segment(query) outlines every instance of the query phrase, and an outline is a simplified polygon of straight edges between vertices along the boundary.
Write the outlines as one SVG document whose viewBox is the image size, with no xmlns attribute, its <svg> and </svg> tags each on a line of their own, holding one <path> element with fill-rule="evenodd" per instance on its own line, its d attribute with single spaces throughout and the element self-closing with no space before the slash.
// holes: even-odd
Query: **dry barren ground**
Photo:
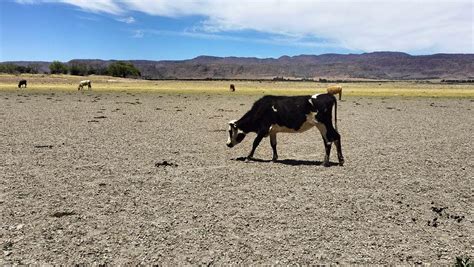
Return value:
<svg viewBox="0 0 474 267">
<path fill-rule="evenodd" d="M 248 153 L 254 134 L 234 149 L 225 147 L 227 121 L 239 118 L 258 97 L 229 95 L 170 95 L 153 93 L 36 91 L 27 89 L 0 91 L 0 236 L 1 244 L 0 264 L 17 263 L 113 263 L 221 264 L 226 263 L 380 263 L 419 263 L 452 264 L 458 256 L 474 256 L 473 141 L 474 99 L 394 98 L 347 98 L 339 103 L 338 116 L 346 165 L 326 168 L 320 164 L 325 152 L 317 129 L 300 134 L 279 134 L 280 162 L 270 163 L 271 150 L 268 139 L 262 142 L 255 156 L 263 161 L 244 162 L 235 159 Z"/>
</svg>

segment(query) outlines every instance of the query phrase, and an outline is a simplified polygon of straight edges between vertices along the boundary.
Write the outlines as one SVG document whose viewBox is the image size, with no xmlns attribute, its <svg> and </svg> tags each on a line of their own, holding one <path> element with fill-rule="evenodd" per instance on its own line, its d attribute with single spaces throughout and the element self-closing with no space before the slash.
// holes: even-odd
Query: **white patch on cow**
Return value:
<svg viewBox="0 0 474 267">
<path fill-rule="evenodd" d="M 272 104 L 272 110 L 275 112 L 277 112 L 277 110 Z"/>
<path fill-rule="evenodd" d="M 322 123 L 316 123 L 316 125 L 315 125 L 318 129 L 326 142 L 326 143 L 330 144 L 331 143 L 326 140 L 328 140 L 327 137 L 327 130 L 326 126 Z"/>
<path fill-rule="evenodd" d="M 227 145 L 232 144 L 233 139 L 235 139 L 236 133 L 235 127 L 232 126 L 235 125 L 236 120 L 232 120 L 227 124 L 229 124 L 228 128 L 229 134 L 228 138 Z"/>
<path fill-rule="evenodd" d="M 243 130 L 239 129 L 235 126 L 235 124 L 237 120 L 233 120 L 229 122 L 229 126 L 228 128 L 229 134 L 228 138 L 227 145 L 231 145 L 230 144 L 234 146 L 239 143 L 237 141 L 237 136 L 240 134 L 246 134 Z"/>
<path fill-rule="evenodd" d="M 310 113 L 306 115 L 306 120 L 301 126 L 298 130 L 293 129 L 283 126 L 277 125 L 279 124 L 274 124 L 270 126 L 269 133 L 276 133 L 280 132 L 289 133 L 301 133 L 306 131 L 319 124 L 316 120 L 315 117 L 316 113 L 314 112 L 310 112 Z"/>
<path fill-rule="evenodd" d="M 308 101 L 312 106 L 314 106 L 314 102 L 313 104 L 312 99 L 316 99 L 318 95 L 321 95 L 319 94 L 314 94 L 316 95 L 312 95 L 310 100 L 309 98 Z"/>
</svg>

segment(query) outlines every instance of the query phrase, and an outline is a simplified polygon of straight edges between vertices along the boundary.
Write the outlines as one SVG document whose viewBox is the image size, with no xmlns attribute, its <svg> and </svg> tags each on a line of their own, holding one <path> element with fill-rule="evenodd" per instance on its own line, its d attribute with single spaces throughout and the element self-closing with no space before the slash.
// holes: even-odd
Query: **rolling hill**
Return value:
<svg viewBox="0 0 474 267">
<path fill-rule="evenodd" d="M 275 77 L 306 79 L 351 79 L 402 80 L 435 79 L 474 79 L 474 54 L 440 54 L 415 56 L 399 52 L 374 52 L 361 54 L 334 54 L 287 56 L 283 56 L 279 58 L 264 58 L 224 57 L 202 56 L 187 60 L 172 61 L 130 60 L 141 72 L 143 78 L 150 79 L 271 79 Z M 114 60 L 84 59 L 75 59 L 66 63 L 71 64 L 85 64 L 97 67 L 105 67 Z M 26 66 L 30 64 L 36 64 L 41 72 L 48 72 L 49 62 L 19 61 L 15 62 L 2 62 Z"/>
</svg>

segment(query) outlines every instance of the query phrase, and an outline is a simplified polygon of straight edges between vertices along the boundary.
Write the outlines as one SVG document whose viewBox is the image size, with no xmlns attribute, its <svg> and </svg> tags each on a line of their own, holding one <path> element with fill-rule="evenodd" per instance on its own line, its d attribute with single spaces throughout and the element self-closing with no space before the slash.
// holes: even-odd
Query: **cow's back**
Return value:
<svg viewBox="0 0 474 267">
<path fill-rule="evenodd" d="M 240 120 L 244 126 L 252 125 L 246 129 L 246 131 L 257 131 L 261 128 L 266 129 L 273 125 L 277 125 L 298 131 L 307 119 L 307 114 L 311 113 L 311 105 L 309 102 L 310 96 L 274 96 L 268 95 L 261 98 L 254 103 L 252 107 Z"/>
</svg>

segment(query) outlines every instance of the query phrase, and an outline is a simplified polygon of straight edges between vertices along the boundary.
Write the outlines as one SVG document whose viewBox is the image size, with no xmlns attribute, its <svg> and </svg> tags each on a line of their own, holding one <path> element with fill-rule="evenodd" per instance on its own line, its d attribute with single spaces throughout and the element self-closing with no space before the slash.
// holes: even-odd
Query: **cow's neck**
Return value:
<svg viewBox="0 0 474 267">
<path fill-rule="evenodd" d="M 256 125 L 247 112 L 241 119 L 239 119 L 236 123 L 237 128 L 238 128 L 246 133 L 251 132 L 257 132 Z"/>
</svg>

